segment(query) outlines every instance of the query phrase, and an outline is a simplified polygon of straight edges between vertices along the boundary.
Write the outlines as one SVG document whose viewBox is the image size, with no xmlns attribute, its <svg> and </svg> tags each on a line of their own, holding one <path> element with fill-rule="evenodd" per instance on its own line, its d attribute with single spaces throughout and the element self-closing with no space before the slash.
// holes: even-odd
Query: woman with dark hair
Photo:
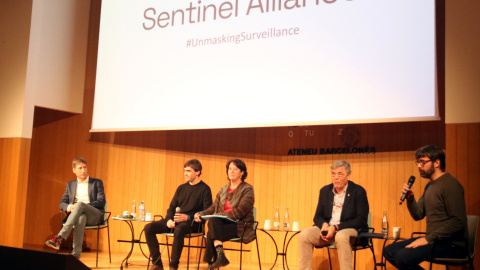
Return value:
<svg viewBox="0 0 480 270">
<path fill-rule="evenodd" d="M 223 249 L 223 242 L 243 235 L 243 243 L 249 243 L 255 239 L 255 234 L 253 228 L 254 219 L 253 215 L 254 197 L 254 193 L 253 186 L 245 182 L 247 175 L 247 169 L 245 163 L 239 159 L 232 159 L 226 163 L 226 172 L 228 177 L 229 183 L 221 188 L 217 195 L 212 206 L 195 215 L 195 220 L 199 222 L 202 215 L 221 215 L 227 217 L 235 222 L 220 218 L 210 218 L 208 224 L 208 228 L 206 250 L 204 259 L 209 265 L 209 269 L 223 267 L 229 264 L 228 260 L 225 256 Z"/>
</svg>

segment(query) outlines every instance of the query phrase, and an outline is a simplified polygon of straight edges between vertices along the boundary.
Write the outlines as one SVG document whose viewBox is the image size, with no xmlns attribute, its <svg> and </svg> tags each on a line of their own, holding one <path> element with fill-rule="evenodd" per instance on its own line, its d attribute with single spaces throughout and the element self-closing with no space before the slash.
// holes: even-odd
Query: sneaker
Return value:
<svg viewBox="0 0 480 270">
<path fill-rule="evenodd" d="M 224 252 L 220 252 L 216 260 L 211 266 L 211 268 L 217 268 L 227 266 L 229 263 L 228 259 L 225 256 Z"/>
<path fill-rule="evenodd" d="M 55 236 L 45 242 L 46 245 L 54 249 L 59 250 L 60 248 L 61 243 L 63 239 L 62 237 L 57 235 L 58 236 Z"/>
</svg>

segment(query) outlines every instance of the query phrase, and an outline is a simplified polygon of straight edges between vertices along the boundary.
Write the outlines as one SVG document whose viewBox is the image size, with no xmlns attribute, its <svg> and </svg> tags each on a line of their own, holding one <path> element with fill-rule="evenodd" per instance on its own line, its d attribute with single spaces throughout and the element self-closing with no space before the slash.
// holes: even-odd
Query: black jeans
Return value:
<svg viewBox="0 0 480 270">
<path fill-rule="evenodd" d="M 159 243 L 157 238 L 157 234 L 164 233 L 169 233 L 173 231 L 174 235 L 174 241 L 173 239 L 171 258 L 169 267 L 178 268 L 179 262 L 184 245 L 184 236 L 192 232 L 195 233 L 199 231 L 199 223 L 195 222 L 188 221 L 184 222 L 177 223 L 174 229 L 167 228 L 167 219 L 161 219 L 163 220 L 153 222 L 146 225 L 144 229 L 145 233 L 146 241 L 151 255 L 152 263 L 162 267 L 161 255 L 159 249 Z"/>
<path fill-rule="evenodd" d="M 214 240 L 218 240 L 222 242 L 229 240 L 233 238 L 238 238 L 237 227 L 237 223 L 230 222 L 226 222 L 222 219 L 216 218 L 211 218 L 208 222 L 208 230 L 206 244 L 206 249 L 203 261 L 210 263 L 214 262 L 216 259 L 216 250 L 214 244 Z M 214 258 L 214 260 L 211 259 Z"/>
<path fill-rule="evenodd" d="M 437 243 L 434 248 L 434 244 L 429 244 L 415 248 L 404 248 L 409 244 L 419 238 L 412 238 L 407 240 L 391 244 L 385 247 L 383 251 L 384 257 L 395 267 L 402 270 L 419 269 L 424 269 L 418 265 L 424 261 L 428 261 L 436 257 L 441 257 L 458 258 L 463 257 L 462 252 L 463 249 L 454 245 L 453 243 L 449 242 Z"/>
</svg>

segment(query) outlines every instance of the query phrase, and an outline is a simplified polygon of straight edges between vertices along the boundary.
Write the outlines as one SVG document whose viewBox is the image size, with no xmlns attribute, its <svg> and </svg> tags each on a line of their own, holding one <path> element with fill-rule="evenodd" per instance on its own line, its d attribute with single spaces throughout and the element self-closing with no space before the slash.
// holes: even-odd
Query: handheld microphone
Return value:
<svg viewBox="0 0 480 270">
<path fill-rule="evenodd" d="M 409 179 L 407 185 L 408 183 L 408 188 L 410 189 L 415 181 L 415 176 L 411 176 Z M 400 199 L 399 205 L 402 205 L 403 202 L 406 198 L 407 193 L 403 193 Z"/>
<path fill-rule="evenodd" d="M 181 208 L 177 206 L 175 210 L 175 214 L 179 214 L 181 210 Z M 176 222 L 175 223 L 176 225 Z"/>
</svg>

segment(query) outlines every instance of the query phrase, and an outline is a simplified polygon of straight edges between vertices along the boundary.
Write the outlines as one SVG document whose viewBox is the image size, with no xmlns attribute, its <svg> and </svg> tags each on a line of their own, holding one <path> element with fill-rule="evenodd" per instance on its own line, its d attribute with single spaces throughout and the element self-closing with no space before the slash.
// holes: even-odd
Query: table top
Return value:
<svg viewBox="0 0 480 270">
<path fill-rule="evenodd" d="M 271 232 L 299 232 L 302 230 L 294 231 L 290 229 L 288 230 L 282 230 L 284 229 L 278 230 L 269 229 L 259 228 L 261 230 Z"/>
<path fill-rule="evenodd" d="M 379 239 L 396 240 L 405 240 L 405 239 L 401 237 L 395 238 L 391 236 L 390 237 L 386 237 L 385 234 L 379 233 L 370 233 L 364 232 L 366 233 L 360 233 L 360 235 L 358 236 L 363 237 Z"/>
<path fill-rule="evenodd" d="M 116 220 L 131 221 L 139 221 L 139 219 L 134 218 L 130 218 L 118 216 L 113 217 L 112 219 Z"/>
</svg>

